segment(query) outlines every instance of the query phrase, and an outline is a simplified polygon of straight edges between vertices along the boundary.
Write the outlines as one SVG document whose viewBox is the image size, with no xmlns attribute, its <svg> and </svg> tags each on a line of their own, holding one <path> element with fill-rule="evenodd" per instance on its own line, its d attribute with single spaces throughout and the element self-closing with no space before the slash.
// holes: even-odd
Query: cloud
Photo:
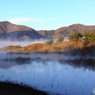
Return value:
<svg viewBox="0 0 95 95">
<path fill-rule="evenodd" d="M 45 20 L 41 19 L 29 18 L 15 18 L 7 20 L 12 23 L 16 23 L 15 24 L 17 23 L 24 22 L 45 22 Z"/>
</svg>

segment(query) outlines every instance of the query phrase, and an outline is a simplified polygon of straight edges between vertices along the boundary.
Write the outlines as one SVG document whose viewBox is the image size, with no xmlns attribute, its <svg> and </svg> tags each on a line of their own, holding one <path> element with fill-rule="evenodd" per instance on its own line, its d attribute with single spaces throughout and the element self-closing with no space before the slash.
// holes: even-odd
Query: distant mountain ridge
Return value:
<svg viewBox="0 0 95 95">
<path fill-rule="evenodd" d="M 71 25 L 67 27 L 62 27 L 56 30 L 52 30 L 46 31 L 48 30 L 41 30 L 37 32 L 43 35 L 55 38 L 59 38 L 61 36 L 67 37 L 73 33 L 76 32 L 84 33 L 85 30 L 87 32 L 95 30 L 95 26 L 88 26 L 80 24 L 75 24 Z"/>
<path fill-rule="evenodd" d="M 93 26 L 88 26 L 81 24 L 74 24 L 67 27 L 62 27 L 58 29 L 54 30 L 48 30 L 50 31 L 45 30 L 41 30 L 37 31 L 29 27 L 23 25 L 19 25 L 13 24 L 7 21 L 2 21 L 4 22 L 0 22 L 0 40 L 10 40 L 14 41 L 14 40 L 18 41 L 16 40 L 20 41 L 27 40 L 44 39 L 49 39 L 54 38 L 58 39 L 60 36 L 67 37 L 73 33 L 76 32 L 84 33 L 85 30 L 86 32 L 95 30 L 95 25 Z"/>
<path fill-rule="evenodd" d="M 5 22 L 0 22 L 0 40 L 13 40 L 11 41 L 16 40 L 17 42 L 17 40 L 21 41 L 25 40 L 29 40 L 42 39 L 49 39 L 49 37 L 39 34 L 37 31 L 29 27 L 22 25 L 16 25 L 11 23 L 7 21 L 3 21 Z"/>
</svg>

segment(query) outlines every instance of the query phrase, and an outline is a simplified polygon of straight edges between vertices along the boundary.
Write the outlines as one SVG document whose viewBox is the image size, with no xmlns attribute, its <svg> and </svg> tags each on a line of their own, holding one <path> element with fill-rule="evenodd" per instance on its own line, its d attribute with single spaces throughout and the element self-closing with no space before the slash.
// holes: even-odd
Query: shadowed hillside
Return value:
<svg viewBox="0 0 95 95">
<path fill-rule="evenodd" d="M 16 31 L 33 31 L 35 30 L 26 26 L 20 25 L 16 25 L 11 23 L 7 21 L 3 21 L 5 22 L 0 22 L 0 33 L 8 33 Z"/>
<path fill-rule="evenodd" d="M 2 22 L 0 22 L 0 40 L 13 40 L 11 41 L 15 40 L 19 40 L 20 41 L 25 40 L 29 40 L 42 39 L 40 38 L 45 39 L 49 39 L 49 37 L 44 36 L 40 34 L 35 30 L 26 26 L 20 25 L 16 25 L 6 21 Z"/>
</svg>

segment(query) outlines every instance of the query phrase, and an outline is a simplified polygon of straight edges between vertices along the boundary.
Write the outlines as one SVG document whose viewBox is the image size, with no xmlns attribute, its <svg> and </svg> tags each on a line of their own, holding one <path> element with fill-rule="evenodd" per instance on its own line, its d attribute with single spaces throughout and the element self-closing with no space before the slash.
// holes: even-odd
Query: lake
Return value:
<svg viewBox="0 0 95 95">
<path fill-rule="evenodd" d="M 3 52 L 1 52 L 0 55 L 0 80 L 3 81 L 10 81 L 14 83 L 25 84 L 31 87 L 33 87 L 43 91 L 46 91 L 52 94 L 53 95 L 57 95 L 58 92 L 59 94 L 60 95 L 94 95 L 93 90 L 95 87 L 95 67 L 94 62 L 95 64 L 94 56 L 92 57 L 87 56 L 83 57 L 79 56 L 72 56 L 64 54 L 52 53 L 41 53 L 23 54 L 7 54 Z"/>
</svg>

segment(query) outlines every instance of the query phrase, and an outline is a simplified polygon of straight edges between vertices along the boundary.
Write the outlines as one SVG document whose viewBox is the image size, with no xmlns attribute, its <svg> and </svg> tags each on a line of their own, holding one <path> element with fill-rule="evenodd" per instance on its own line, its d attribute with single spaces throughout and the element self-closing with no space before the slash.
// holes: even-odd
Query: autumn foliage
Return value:
<svg viewBox="0 0 95 95">
<path fill-rule="evenodd" d="M 76 33 L 73 34 L 69 36 L 69 41 L 64 41 L 64 39 L 65 38 L 61 37 L 55 42 L 54 43 L 53 39 L 48 41 L 45 43 L 41 43 L 33 44 L 26 46 L 23 47 L 19 46 L 11 46 L 5 47 L 5 50 L 10 51 L 8 52 L 19 53 L 25 53 L 40 52 L 61 52 L 59 53 L 65 52 L 69 52 L 73 51 L 73 53 L 76 52 L 75 54 L 77 53 L 82 54 L 84 54 L 82 55 L 92 52 L 90 53 L 94 52 L 95 48 L 94 50 L 95 44 L 95 31 L 91 31 L 93 32 L 84 32 L 84 34 Z"/>
</svg>

